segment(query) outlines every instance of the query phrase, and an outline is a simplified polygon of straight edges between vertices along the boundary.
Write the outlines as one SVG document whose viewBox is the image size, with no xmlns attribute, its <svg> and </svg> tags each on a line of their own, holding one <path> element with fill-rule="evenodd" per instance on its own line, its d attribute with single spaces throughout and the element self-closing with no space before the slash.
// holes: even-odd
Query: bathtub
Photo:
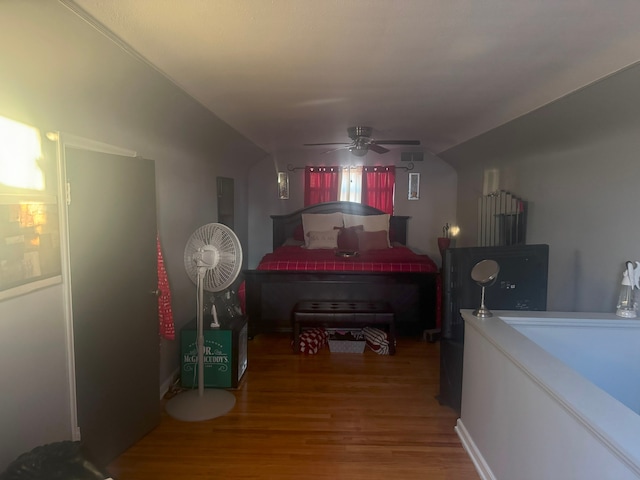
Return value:
<svg viewBox="0 0 640 480">
<path fill-rule="evenodd" d="M 511 480 L 615 480 L 640 479 L 640 327 L 640 320 L 623 319 L 607 314 L 493 311 L 494 317 L 482 319 L 474 317 L 470 310 L 462 310 L 465 323 L 464 359 L 461 414 L 456 426 L 457 433 L 482 479 Z"/>
</svg>

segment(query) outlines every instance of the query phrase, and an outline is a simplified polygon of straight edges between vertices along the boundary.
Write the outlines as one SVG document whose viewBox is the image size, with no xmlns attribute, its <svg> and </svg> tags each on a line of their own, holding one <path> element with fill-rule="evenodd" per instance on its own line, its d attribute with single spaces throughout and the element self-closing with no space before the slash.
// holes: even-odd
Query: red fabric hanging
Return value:
<svg viewBox="0 0 640 480">
<path fill-rule="evenodd" d="M 371 206 L 391 215 L 393 214 L 393 202 L 395 183 L 395 166 L 363 166 L 362 191 L 362 203 Z"/>
<path fill-rule="evenodd" d="M 164 264 L 160 243 L 159 236 L 157 236 L 157 257 L 158 279 L 158 289 L 160 292 L 158 299 L 159 332 L 162 337 L 169 340 L 175 340 L 175 328 L 171 303 L 171 294 L 169 286 L 168 277 Z"/>
<path fill-rule="evenodd" d="M 314 167 L 306 166 L 305 171 L 304 206 L 333 201 L 339 200 L 340 180 L 340 167 Z"/>
</svg>

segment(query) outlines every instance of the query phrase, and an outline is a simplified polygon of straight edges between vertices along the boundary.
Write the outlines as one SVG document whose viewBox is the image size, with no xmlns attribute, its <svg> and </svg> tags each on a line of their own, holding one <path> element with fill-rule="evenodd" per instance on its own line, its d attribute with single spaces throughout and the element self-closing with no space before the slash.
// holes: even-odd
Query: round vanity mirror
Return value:
<svg viewBox="0 0 640 480">
<path fill-rule="evenodd" d="M 489 286 L 496 280 L 500 269 L 499 264 L 494 260 L 482 260 L 474 266 L 471 272 L 471 277 L 479 286 Z"/>
<path fill-rule="evenodd" d="M 477 317 L 484 318 L 493 316 L 492 312 L 484 305 L 485 292 L 485 288 L 492 285 L 497 279 L 500 268 L 498 263 L 494 260 L 485 259 L 479 262 L 472 268 L 471 277 L 481 288 L 481 306 L 472 313 Z"/>
</svg>

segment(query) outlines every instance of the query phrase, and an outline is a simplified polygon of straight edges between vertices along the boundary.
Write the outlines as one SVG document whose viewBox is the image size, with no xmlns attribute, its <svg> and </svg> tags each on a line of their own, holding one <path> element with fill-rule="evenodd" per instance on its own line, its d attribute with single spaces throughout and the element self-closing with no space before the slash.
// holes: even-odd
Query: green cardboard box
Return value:
<svg viewBox="0 0 640 480">
<path fill-rule="evenodd" d="M 247 350 L 248 330 L 247 319 L 244 315 L 233 319 L 220 319 L 221 328 L 210 328 L 210 318 L 204 320 L 204 387 L 233 388 L 237 387 L 248 365 Z M 198 388 L 197 322 L 195 318 L 180 330 L 181 348 L 181 385 L 185 388 Z"/>
</svg>

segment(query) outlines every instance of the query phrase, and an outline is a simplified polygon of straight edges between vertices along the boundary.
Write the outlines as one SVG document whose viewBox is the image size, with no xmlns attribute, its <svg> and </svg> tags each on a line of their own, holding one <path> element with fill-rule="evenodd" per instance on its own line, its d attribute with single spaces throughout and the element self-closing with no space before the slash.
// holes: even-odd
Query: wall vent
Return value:
<svg viewBox="0 0 640 480">
<path fill-rule="evenodd" d="M 406 162 L 418 162 L 423 161 L 424 157 L 424 153 L 422 152 L 401 152 L 401 161 Z"/>
</svg>

